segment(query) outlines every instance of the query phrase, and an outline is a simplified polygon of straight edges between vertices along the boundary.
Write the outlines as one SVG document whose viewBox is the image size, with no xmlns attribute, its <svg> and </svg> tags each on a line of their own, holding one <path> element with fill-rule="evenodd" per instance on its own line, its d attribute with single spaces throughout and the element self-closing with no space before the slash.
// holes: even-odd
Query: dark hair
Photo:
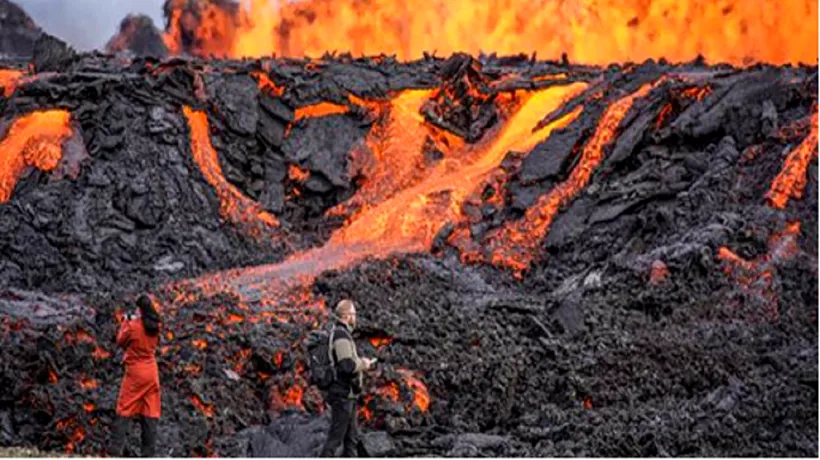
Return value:
<svg viewBox="0 0 820 460">
<path fill-rule="evenodd" d="M 141 314 L 141 319 L 147 335 L 152 336 L 158 335 L 159 331 L 160 318 L 149 297 L 145 295 L 141 295 L 136 302 Z"/>
</svg>

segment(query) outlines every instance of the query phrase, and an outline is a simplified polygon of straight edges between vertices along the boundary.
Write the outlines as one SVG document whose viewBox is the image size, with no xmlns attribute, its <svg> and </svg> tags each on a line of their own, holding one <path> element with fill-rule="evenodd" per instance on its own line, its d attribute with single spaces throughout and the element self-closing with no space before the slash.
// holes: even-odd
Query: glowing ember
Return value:
<svg viewBox="0 0 820 460">
<path fill-rule="evenodd" d="M 603 159 L 604 154 L 603 149 L 614 139 L 618 126 L 637 98 L 645 97 L 655 85 L 646 83 L 640 89 L 610 105 L 605 112 L 593 136 L 584 147 L 580 161 L 567 179 L 547 194 L 540 197 L 534 205 L 527 210 L 523 219 L 509 223 L 494 235 L 489 240 L 492 256 L 492 262 L 496 265 L 510 268 L 519 276 L 522 271 L 527 269 L 536 253 L 535 249 L 550 227 L 559 210 L 587 185 L 594 171 Z"/>
<path fill-rule="evenodd" d="M 66 445 L 65 450 L 67 453 L 71 453 L 75 451 L 76 445 L 84 440 L 86 436 L 85 430 L 81 427 L 76 427 L 72 434 L 69 436 L 69 441 Z"/>
<path fill-rule="evenodd" d="M 57 374 L 54 370 L 50 369 L 49 370 L 48 379 L 49 383 L 54 384 L 58 383 L 59 379 Z"/>
<path fill-rule="evenodd" d="M 201 365 L 197 363 L 187 363 L 182 367 L 185 372 L 192 375 L 198 375 L 201 373 L 202 369 Z"/>
<path fill-rule="evenodd" d="M 225 322 L 229 324 L 240 323 L 244 321 L 245 317 L 242 315 L 234 313 L 230 313 L 227 317 L 225 321 Z"/>
<path fill-rule="evenodd" d="M 752 300 L 762 305 L 765 314 L 769 320 L 775 322 L 779 320 L 779 307 L 774 284 L 774 274 L 777 264 L 790 259 L 796 255 L 799 249 L 797 239 L 800 233 L 800 222 L 792 222 L 787 225 L 783 232 L 774 234 L 769 241 L 769 252 L 751 261 L 747 261 L 726 247 L 719 248 L 717 258 L 724 263 L 723 268 L 725 273 L 736 280 L 746 292 L 750 294 Z"/>
<path fill-rule="evenodd" d="M 196 395 L 191 395 L 190 400 L 194 406 L 197 410 L 208 418 L 212 417 L 214 413 L 214 408 L 212 404 L 207 404 L 202 401 L 200 397 Z"/>
<path fill-rule="evenodd" d="M 292 406 L 302 407 L 303 389 L 299 386 L 291 386 L 286 392 L 284 396 L 284 400 L 285 404 Z"/>
<path fill-rule="evenodd" d="M 571 60 L 591 64 L 608 64 L 612 62 L 634 62 L 663 57 L 675 62 L 688 61 L 702 54 L 712 61 L 744 65 L 757 61 L 779 64 L 803 62 L 813 66 L 817 60 L 817 2 L 804 0 L 755 1 L 729 0 L 714 2 L 702 0 L 499 0 L 489 2 L 477 2 L 470 0 L 432 0 L 421 7 L 408 0 L 311 0 L 287 2 L 264 0 L 245 0 L 238 13 L 208 1 L 197 1 L 198 16 L 183 9 L 186 0 L 170 1 L 169 24 L 165 40 L 171 52 L 181 52 L 184 35 L 188 51 L 199 56 L 235 57 L 290 56 L 320 56 L 328 51 L 349 51 L 355 55 L 395 54 L 402 60 L 421 58 L 425 52 L 436 50 L 441 56 L 455 52 L 512 54 L 537 52 L 539 58 L 558 59 L 564 51 Z"/>
<path fill-rule="evenodd" d="M 681 91 L 681 95 L 689 98 L 693 98 L 700 102 L 708 95 L 712 94 L 712 89 L 708 86 L 699 87 L 695 86 Z"/>
<path fill-rule="evenodd" d="M 423 412 L 427 412 L 430 402 L 430 397 L 426 386 L 423 382 L 408 371 L 403 371 L 405 381 L 408 386 L 413 392 L 413 405 Z"/>
<path fill-rule="evenodd" d="M 585 396 L 583 401 L 583 405 L 584 409 L 590 410 L 593 406 L 592 402 L 592 398 L 589 396 Z"/>
<path fill-rule="evenodd" d="M 207 348 L 208 344 L 206 340 L 199 339 L 195 339 L 191 341 L 191 344 L 195 347 L 202 350 L 203 349 Z"/>
<path fill-rule="evenodd" d="M 305 182 L 310 176 L 310 171 L 304 170 L 300 168 L 296 165 L 290 165 L 288 169 L 288 177 L 293 181 L 301 183 Z"/>
<path fill-rule="evenodd" d="M 203 175 L 210 185 L 214 188 L 220 203 L 221 215 L 236 224 L 261 224 L 264 228 L 279 227 L 279 221 L 272 215 L 262 209 L 259 204 L 246 197 L 235 187 L 225 179 L 217 154 L 210 141 L 209 128 L 207 117 L 204 112 L 196 111 L 187 106 L 182 109 L 188 121 L 191 132 L 191 148 L 194 159 Z"/>
<path fill-rule="evenodd" d="M 50 110 L 30 113 L 17 119 L 11 126 L 6 136 L 0 143 L 0 204 L 10 199 L 19 176 L 25 167 L 35 167 L 42 171 L 52 171 L 57 167 L 62 157 L 62 143 L 71 136 L 72 131 L 69 125 L 70 116 L 69 112 L 62 110 Z"/>
<path fill-rule="evenodd" d="M 80 380 L 80 384 L 82 388 L 86 390 L 91 390 L 96 389 L 100 386 L 97 380 L 93 378 L 84 377 Z"/>
<path fill-rule="evenodd" d="M 396 382 L 392 382 L 387 385 L 376 390 L 376 394 L 377 394 L 386 399 L 393 401 L 399 401 L 400 390 L 398 385 Z"/>
<path fill-rule="evenodd" d="M 95 339 L 89 334 L 85 331 L 81 329 L 78 329 L 75 336 L 77 343 L 92 343 L 90 344 L 96 343 Z"/>
<path fill-rule="evenodd" d="M 111 354 L 111 353 L 102 348 L 98 346 L 97 345 L 92 353 L 92 357 L 98 360 L 104 360 L 110 358 Z"/>
<path fill-rule="evenodd" d="M 90 413 L 96 410 L 97 405 L 91 402 L 85 402 L 83 406 L 84 410 L 86 413 Z"/>
<path fill-rule="evenodd" d="M 654 285 L 658 285 L 663 283 L 667 279 L 669 275 L 669 270 L 665 263 L 659 260 L 657 260 L 652 263 L 650 274 L 650 284 Z"/>
<path fill-rule="evenodd" d="M 812 159 L 817 156 L 818 148 L 818 115 L 816 111 L 811 118 L 811 131 L 803 142 L 788 154 L 781 171 L 772 183 L 769 191 L 766 196 L 772 206 L 783 210 L 790 199 L 801 199 L 807 181 L 807 172 L 808 166 Z"/>
<path fill-rule="evenodd" d="M 387 345 L 392 341 L 392 337 L 371 337 L 369 340 L 372 346 L 377 347 L 375 348 L 380 348 Z"/>
</svg>

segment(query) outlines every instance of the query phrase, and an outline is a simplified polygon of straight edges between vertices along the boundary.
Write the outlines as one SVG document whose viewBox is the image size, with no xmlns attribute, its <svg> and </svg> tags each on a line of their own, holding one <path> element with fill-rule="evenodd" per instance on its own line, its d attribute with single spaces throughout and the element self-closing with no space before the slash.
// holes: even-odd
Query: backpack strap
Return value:
<svg viewBox="0 0 820 460">
<path fill-rule="evenodd" d="M 336 325 L 333 325 L 329 336 L 328 356 L 332 374 L 333 376 L 333 380 L 336 380 L 336 365 L 335 361 L 333 357 L 334 353 L 334 340 Z"/>
</svg>

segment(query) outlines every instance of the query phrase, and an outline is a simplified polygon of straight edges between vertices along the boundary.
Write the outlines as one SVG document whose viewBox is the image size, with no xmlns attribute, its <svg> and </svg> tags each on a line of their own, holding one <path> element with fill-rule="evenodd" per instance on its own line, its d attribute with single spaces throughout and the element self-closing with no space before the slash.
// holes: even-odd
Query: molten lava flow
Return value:
<svg viewBox="0 0 820 460">
<path fill-rule="evenodd" d="M 367 181 L 351 201 L 362 204 L 361 209 L 351 217 L 344 227 L 333 233 L 325 246 L 293 255 L 280 264 L 267 265 L 204 276 L 195 281 L 195 286 L 210 292 L 228 289 L 247 301 L 255 301 L 266 298 L 276 298 L 295 286 L 304 286 L 322 271 L 346 266 L 368 257 L 384 257 L 393 252 L 417 252 L 429 250 L 437 233 L 449 221 L 457 222 L 463 219 L 461 208 L 464 201 L 489 174 L 494 171 L 509 151 L 528 151 L 548 137 L 553 130 L 566 126 L 580 114 L 580 107 L 539 130 L 532 131 L 543 117 L 557 110 L 588 87 L 584 82 L 565 85 L 556 85 L 532 94 L 523 94 L 521 107 L 490 138 L 461 152 L 456 152 L 427 168 L 423 177 L 412 180 L 417 161 L 407 159 L 420 158 L 422 142 L 415 140 L 418 131 L 411 129 L 419 123 L 421 117 L 416 111 L 424 101 L 418 92 L 409 92 L 397 97 L 388 126 L 395 126 L 395 133 L 401 133 L 403 128 L 412 135 L 398 137 L 390 146 L 389 152 L 381 153 L 375 148 L 376 168 L 384 161 L 388 170 L 397 171 L 397 182 L 407 187 L 397 187 L 388 183 L 379 187 L 369 186 Z M 390 177 L 387 173 L 371 173 L 374 180 Z"/>
<path fill-rule="evenodd" d="M 72 135 L 72 130 L 69 124 L 70 118 L 69 112 L 62 110 L 50 110 L 32 113 L 18 118 L 12 125 L 4 139 L 0 143 L 0 204 L 10 199 L 19 176 L 25 167 L 35 167 L 42 171 L 51 171 L 55 169 L 62 157 L 62 143 Z"/>
<path fill-rule="evenodd" d="M 790 199 L 801 199 L 807 180 L 807 171 L 810 161 L 817 156 L 818 148 L 818 115 L 816 111 L 811 118 L 811 131 L 804 141 L 797 147 L 789 153 L 781 171 L 772 183 L 769 191 L 766 196 L 772 206 L 783 210 Z"/>
<path fill-rule="evenodd" d="M 220 203 L 220 212 L 224 217 L 237 224 L 261 224 L 264 228 L 279 227 L 279 221 L 272 215 L 265 211 L 256 203 L 245 196 L 225 179 L 217 154 L 210 141 L 208 120 L 205 112 L 195 111 L 186 106 L 183 110 L 188 122 L 191 132 L 191 148 L 194 159 L 203 175 L 210 185 L 214 188 Z"/>
<path fill-rule="evenodd" d="M 594 171 L 603 159 L 603 148 L 614 139 L 618 126 L 637 98 L 644 97 L 655 85 L 646 83 L 640 89 L 610 105 L 605 112 L 594 134 L 585 146 L 578 164 L 567 179 L 545 195 L 541 196 L 532 207 L 527 210 L 524 218 L 509 223 L 489 238 L 492 264 L 509 268 L 518 274 L 527 269 L 536 253 L 537 246 L 550 227 L 559 210 L 587 185 Z"/>
<path fill-rule="evenodd" d="M 754 62 L 817 64 L 818 3 L 811 0 L 563 0 L 493 0 L 482 2 L 471 0 L 430 0 L 421 7 L 411 0 L 307 0 L 301 1 L 243 0 L 238 11 L 218 6 L 218 2 L 201 0 L 192 8 L 184 8 L 186 0 L 175 0 L 166 12 L 168 19 L 166 43 L 172 51 L 184 50 L 200 56 L 235 57 L 258 57 L 276 55 L 293 57 L 320 56 L 329 51 L 349 51 L 355 55 L 395 54 L 402 60 L 418 59 L 431 50 L 443 56 L 455 52 L 512 54 L 537 52 L 541 58 L 556 59 L 564 53 L 575 62 L 606 65 L 615 62 L 634 62 L 663 57 L 675 62 L 688 61 L 702 54 L 710 61 L 745 65 Z"/>
<path fill-rule="evenodd" d="M 745 260 L 726 247 L 720 247 L 717 257 L 723 264 L 723 271 L 740 284 L 744 291 L 750 294 L 751 300 L 762 305 L 764 313 L 769 320 L 775 322 L 779 320 L 779 306 L 774 284 L 774 273 L 777 265 L 794 257 L 799 251 L 797 240 L 800 233 L 800 222 L 792 222 L 787 225 L 783 232 L 774 234 L 769 240 L 769 252 L 751 261 Z"/>
<path fill-rule="evenodd" d="M 8 98 L 13 94 L 17 86 L 18 81 L 20 81 L 24 74 L 22 71 L 18 70 L 0 69 L 0 86 L 3 90 L 3 97 Z"/>
<path fill-rule="evenodd" d="M 363 172 L 366 180 L 352 198 L 329 211 L 328 215 L 350 215 L 352 211 L 364 206 L 371 206 L 391 197 L 398 191 L 418 182 L 422 177 L 424 157 L 423 148 L 428 130 L 419 111 L 433 93 L 431 90 L 410 90 L 400 94 L 392 100 L 383 121 L 372 128 L 366 139 L 368 152 L 354 151 L 354 157 L 362 162 Z"/>
<path fill-rule="evenodd" d="M 566 126 L 581 112 L 576 110 L 543 129 L 533 132 L 533 128 L 544 116 L 558 109 L 568 100 L 587 88 L 585 83 L 575 83 L 570 85 L 552 87 L 529 96 L 526 101 L 492 141 L 486 141 L 466 152 L 461 158 L 448 161 L 447 157 L 429 169 L 426 177 L 413 186 L 402 189 L 389 198 L 354 216 L 348 225 L 333 234 L 327 246 L 346 247 L 355 251 L 362 249 L 368 251 L 371 256 L 382 256 L 396 251 L 415 252 L 429 249 L 437 233 L 447 221 L 459 221 L 462 217 L 461 204 L 482 180 L 497 167 L 508 151 L 529 151 L 538 143 L 547 138 L 554 129 Z M 404 154 L 401 143 L 396 145 L 398 151 L 390 155 Z"/>
</svg>

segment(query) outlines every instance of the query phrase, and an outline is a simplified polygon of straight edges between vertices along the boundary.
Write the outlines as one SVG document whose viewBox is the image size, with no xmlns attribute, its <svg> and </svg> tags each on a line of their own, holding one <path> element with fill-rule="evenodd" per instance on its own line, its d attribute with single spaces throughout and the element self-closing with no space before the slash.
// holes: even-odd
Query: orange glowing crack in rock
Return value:
<svg viewBox="0 0 820 460">
<path fill-rule="evenodd" d="M 187 0 L 175 0 L 170 3 L 170 18 L 164 40 L 173 54 L 181 53 L 183 29 L 194 42 L 187 51 L 200 56 L 235 57 L 261 57 L 274 55 L 300 58 L 306 56 L 318 57 L 329 51 L 350 52 L 355 56 L 365 55 L 394 54 L 401 60 L 419 59 L 427 52 L 436 51 L 440 56 L 462 51 L 475 55 L 481 52 L 508 55 L 535 52 L 541 59 L 559 59 L 564 52 L 572 62 L 607 65 L 613 62 L 635 62 L 662 57 L 674 62 L 689 61 L 702 54 L 708 61 L 747 65 L 756 62 L 817 64 L 818 4 L 812 0 L 513 0 L 430 0 L 421 7 L 411 0 L 310 0 L 298 1 L 242 0 L 237 14 L 218 7 L 213 2 L 199 1 L 200 17 L 182 10 Z"/>
<path fill-rule="evenodd" d="M 775 322 L 779 320 L 779 306 L 774 284 L 774 275 L 777 265 L 794 257 L 799 251 L 797 240 L 800 233 L 800 222 L 792 222 L 787 225 L 783 232 L 774 234 L 769 240 L 769 252 L 751 261 L 745 260 L 726 247 L 720 247 L 717 257 L 723 264 L 723 269 L 726 274 L 734 279 L 740 284 L 744 291 L 750 294 L 753 300 L 762 304 L 764 313 L 769 320 Z"/>
<path fill-rule="evenodd" d="M 322 271 L 341 268 L 369 257 L 384 257 L 392 253 L 419 252 L 429 250 L 438 231 L 449 221 L 457 222 L 464 218 L 461 211 L 463 202 L 483 179 L 495 170 L 509 150 L 526 152 L 548 137 L 553 130 L 566 126 L 580 114 L 580 109 L 575 110 L 539 130 L 532 130 L 545 115 L 555 111 L 588 87 L 581 82 L 565 85 L 558 85 L 524 96 L 522 105 L 490 139 L 470 148 L 451 161 L 444 159 L 426 171 L 426 176 L 405 188 L 394 190 L 392 196 L 369 204 L 366 194 L 374 191 L 365 184 L 361 189 L 365 208 L 351 217 L 344 227 L 334 232 L 324 246 L 290 256 L 282 263 L 227 271 L 197 278 L 194 285 L 212 292 L 225 289 L 236 293 L 249 302 L 285 292 L 290 287 L 307 284 Z M 412 110 L 421 101 L 411 92 L 413 100 L 410 110 L 401 109 L 393 111 L 393 122 L 402 127 L 411 127 L 419 115 Z M 420 155 L 414 150 L 422 143 L 415 141 L 407 145 L 396 142 L 389 153 L 390 157 Z M 399 170 L 414 167 L 414 162 L 401 161 L 392 167 Z M 402 104 L 408 101 L 399 95 L 397 102 Z"/>
<path fill-rule="evenodd" d="M 316 104 L 305 106 L 295 109 L 295 113 L 294 115 L 296 120 L 300 120 L 306 118 L 314 118 L 338 114 L 344 114 L 349 111 L 349 107 L 346 106 L 328 102 L 321 102 Z"/>
<path fill-rule="evenodd" d="M 489 246 L 492 263 L 497 266 L 510 268 L 518 275 L 529 267 L 536 254 L 536 249 L 547 232 L 559 210 L 587 185 L 594 171 L 603 159 L 604 154 L 603 150 L 614 138 L 620 122 L 630 109 L 636 99 L 646 96 L 660 81 L 646 84 L 633 93 L 611 104 L 606 110 L 594 134 L 584 147 L 580 160 L 568 178 L 548 193 L 540 197 L 533 206 L 526 211 L 524 218 L 510 222 L 489 237 Z"/>
<path fill-rule="evenodd" d="M 200 397 L 196 395 L 192 395 L 189 399 L 197 410 L 208 418 L 212 417 L 214 413 L 214 408 L 212 404 L 205 404 Z"/>
<path fill-rule="evenodd" d="M 781 171 L 772 183 L 769 191 L 766 196 L 773 208 L 784 209 L 790 199 L 800 199 L 807 182 L 807 174 L 808 166 L 812 159 L 818 155 L 818 115 L 816 111 L 811 118 L 811 131 L 801 144 L 788 154 Z"/>
<path fill-rule="evenodd" d="M 62 157 L 62 145 L 72 134 L 69 111 L 60 110 L 48 110 L 35 112 L 20 117 L 12 125 L 5 137 L 0 143 L 0 203 L 6 202 L 10 199 L 20 175 L 26 167 L 35 167 L 42 171 L 52 171 L 57 167 Z"/>
<path fill-rule="evenodd" d="M 260 91 L 266 92 L 272 95 L 277 97 L 281 97 L 284 93 L 285 87 L 278 85 L 272 81 L 266 73 L 261 71 L 255 71 L 251 72 L 251 76 L 255 78 L 258 84 Z"/>
<path fill-rule="evenodd" d="M 195 111 L 186 106 L 183 110 L 191 132 L 191 149 L 195 161 L 206 180 L 213 187 L 220 202 L 220 212 L 222 216 L 235 224 L 261 225 L 266 228 L 274 228 L 279 226 L 279 222 L 276 217 L 262 209 L 260 205 L 245 196 L 234 186 L 225 179 L 217 154 L 210 140 L 208 120 L 206 114 L 200 111 Z"/>
</svg>

